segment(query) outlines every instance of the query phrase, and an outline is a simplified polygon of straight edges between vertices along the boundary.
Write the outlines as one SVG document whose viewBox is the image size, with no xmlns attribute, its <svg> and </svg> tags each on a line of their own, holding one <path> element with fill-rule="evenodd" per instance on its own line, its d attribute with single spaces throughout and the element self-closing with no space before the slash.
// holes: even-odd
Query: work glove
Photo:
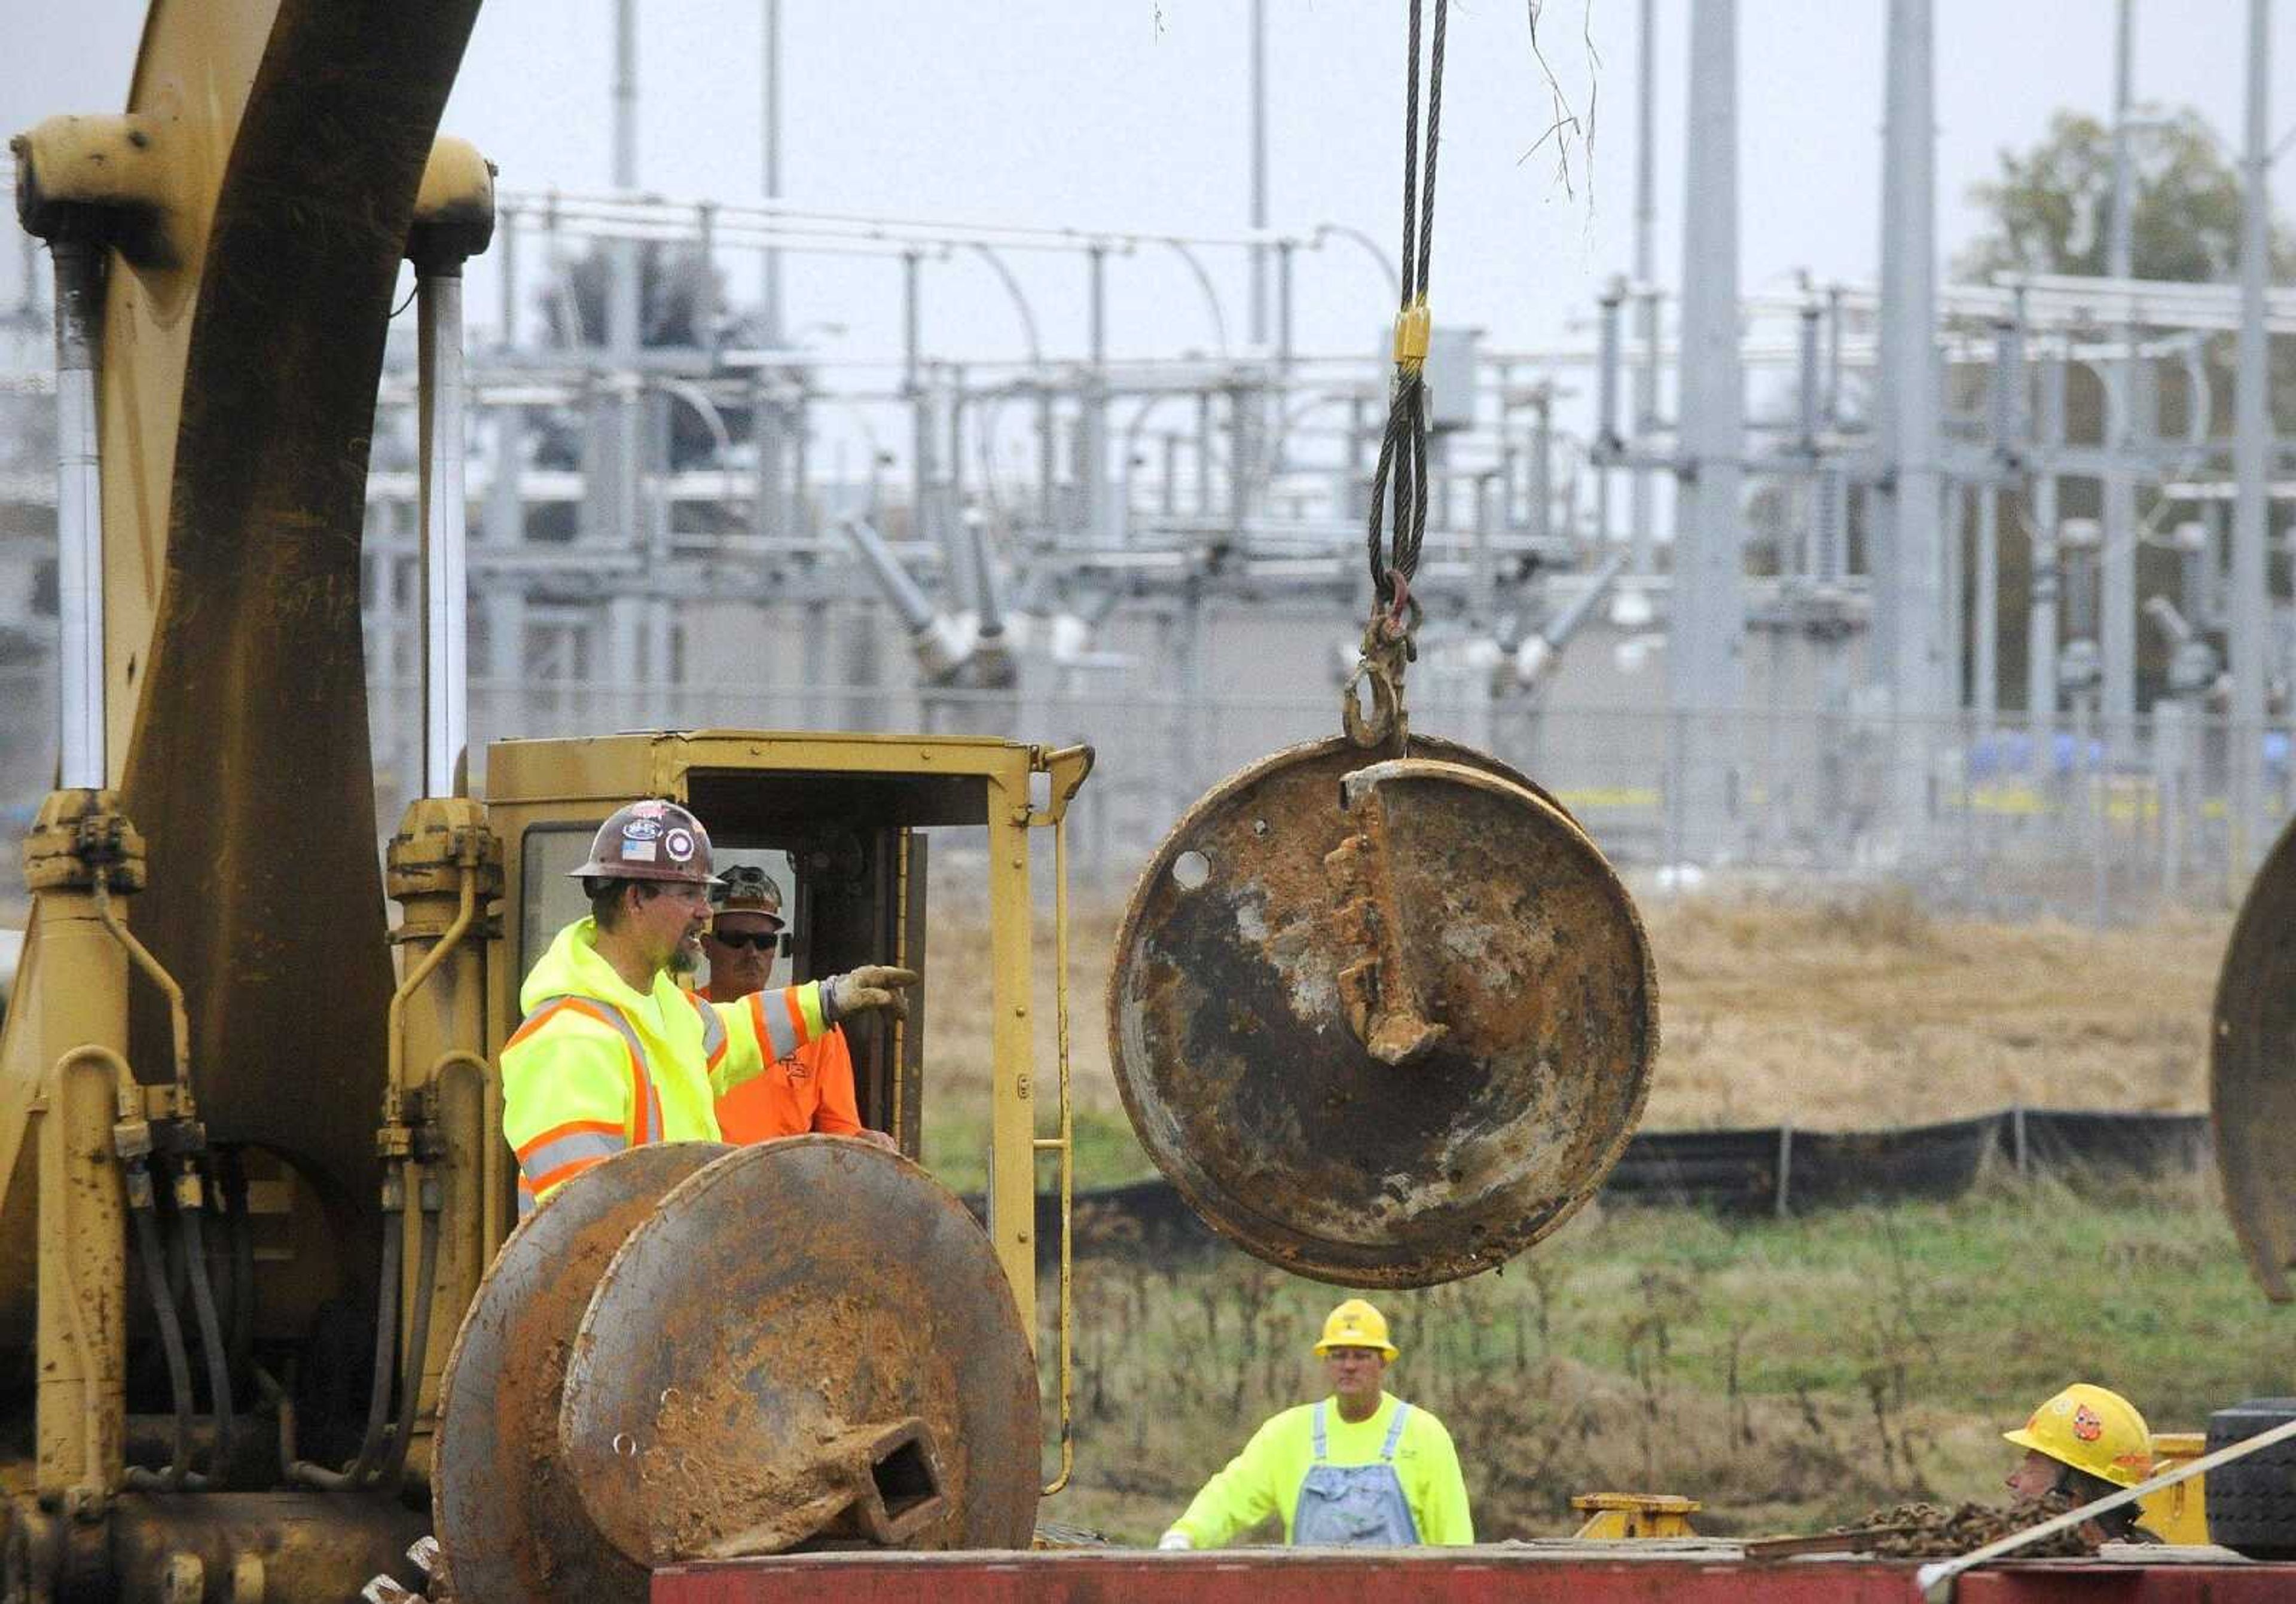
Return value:
<svg viewBox="0 0 2296 1604">
<path fill-rule="evenodd" d="M 1171 1530 L 1163 1534 L 1158 1544 L 1159 1551 L 1193 1551 L 1193 1543 L 1185 1534 L 1177 1530 Z"/>
<path fill-rule="evenodd" d="M 897 1017 L 906 1018 L 906 1002 L 901 991 L 916 984 L 921 977 L 915 971 L 890 966 L 865 965 L 823 980 L 821 990 L 825 1022 L 834 1024 L 866 1009 L 886 1008 Z"/>
</svg>

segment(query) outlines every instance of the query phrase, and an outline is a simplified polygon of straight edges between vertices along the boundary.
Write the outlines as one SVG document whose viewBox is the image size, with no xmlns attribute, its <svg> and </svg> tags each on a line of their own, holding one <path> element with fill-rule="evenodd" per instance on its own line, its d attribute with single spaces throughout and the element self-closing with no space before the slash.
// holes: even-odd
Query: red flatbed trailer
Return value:
<svg viewBox="0 0 2296 1604">
<path fill-rule="evenodd" d="M 1374 1557 L 1344 1551 L 1245 1550 L 1199 1554 L 1108 1550 L 905 1554 L 815 1554 L 679 1565 L 654 1573 L 652 1604 L 1326 1604 L 1336 1599 L 1484 1604 L 1908 1604 L 1918 1600 L 1915 1562 L 1835 1556 L 1749 1562 L 1718 1544 L 1633 1558 L 1611 1547 L 1577 1554 L 1541 1546 L 1417 1551 Z M 2280 1604 L 2296 1600 L 2296 1564 L 2241 1562 L 2228 1559 L 2167 1563 L 2118 1559 L 2012 1560 L 1962 1575 L 1956 1596 L 1965 1604 Z"/>
</svg>

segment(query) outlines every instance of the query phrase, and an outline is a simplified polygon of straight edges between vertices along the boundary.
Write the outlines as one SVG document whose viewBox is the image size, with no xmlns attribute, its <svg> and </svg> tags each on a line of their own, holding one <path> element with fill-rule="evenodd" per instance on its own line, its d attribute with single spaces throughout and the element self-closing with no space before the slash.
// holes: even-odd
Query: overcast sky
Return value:
<svg viewBox="0 0 2296 1604">
<path fill-rule="evenodd" d="M 894 213 L 1168 230 L 1230 230 L 1248 219 L 1246 0 L 784 0 L 784 192 L 798 200 Z M 1554 342 L 1631 255 L 1637 56 L 1633 0 L 1546 0 L 1541 41 L 1570 106 L 1593 122 L 1565 191 L 1547 149 L 1524 158 L 1553 118 L 1550 94 L 1529 49 L 1523 0 L 1454 4 L 1433 273 L 1438 321 L 1480 325 L 1513 348 Z M 1745 0 L 1740 7 L 1742 283 L 1750 290 L 1786 281 L 1796 269 L 1858 280 L 1876 274 L 1883 0 Z M 1301 229 L 1332 219 L 1392 242 L 1398 228 L 1404 11 L 1400 0 L 1268 0 L 1272 223 Z M 2112 0 L 1936 0 L 1940 256 L 1949 259 L 1976 226 L 1968 188 L 1994 171 L 1998 150 L 2031 144 L 2057 107 L 2107 112 L 2112 88 Z M 603 190 L 611 167 L 612 0 L 487 0 L 445 122 L 496 160 L 506 189 Z M 758 0 L 642 0 L 640 175 L 644 186 L 680 197 L 751 198 L 761 185 Z M 41 26 L 15 29 L 0 70 L 0 123 L 19 129 L 52 112 L 114 108 L 125 92 L 144 6 L 127 0 L 40 1 Z M 2142 0 L 2137 20 L 2139 99 L 2197 109 L 2231 142 L 2241 127 L 2246 0 Z M 808 334 L 845 356 L 890 355 L 898 339 L 893 263 L 815 260 L 789 267 L 790 326 L 845 324 L 844 335 Z M 1120 353 L 1211 347 L 1209 315 L 1177 258 L 1160 253 L 1113 265 L 1111 341 Z M 1383 280 L 1360 249 L 1341 242 L 1301 261 L 1298 326 L 1303 348 L 1364 350 L 1389 315 Z M 1658 276 L 1677 279 L 1688 0 L 1659 0 Z M 928 269 L 927 340 L 947 350 L 1019 353 L 1018 323 L 984 266 L 964 259 Z M 1081 265 L 1043 257 L 1018 263 L 1053 352 L 1076 353 L 1085 340 Z M 2274 132 L 2296 125 L 2296 4 L 2280 5 Z M 1243 337 L 1241 258 L 1212 263 L 1230 288 L 1231 337 Z M 755 257 L 725 260 L 736 299 L 755 295 Z M 472 315 L 495 316 L 495 277 L 473 268 Z M 2279 208 L 2296 210 L 2296 156 L 2275 175 Z M 20 260 L 6 253 L 11 299 Z"/>
</svg>

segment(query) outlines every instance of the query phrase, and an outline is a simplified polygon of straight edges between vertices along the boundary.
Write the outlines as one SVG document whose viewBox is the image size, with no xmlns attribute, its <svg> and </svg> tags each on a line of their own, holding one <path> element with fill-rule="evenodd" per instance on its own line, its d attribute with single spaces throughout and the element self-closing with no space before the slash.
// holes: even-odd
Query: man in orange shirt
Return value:
<svg viewBox="0 0 2296 1604">
<path fill-rule="evenodd" d="M 811 1132 L 857 1136 L 897 1151 L 893 1137 L 862 1126 L 857 1112 L 853 1065 L 843 1031 L 834 1027 L 717 1101 L 715 1113 L 725 1140 L 742 1144 Z M 704 996 L 716 1002 L 733 1002 L 765 991 L 770 983 L 784 921 L 779 888 L 761 869 L 736 865 L 723 872 L 721 884 L 712 888 L 713 921 L 701 940 L 710 968 Z"/>
</svg>

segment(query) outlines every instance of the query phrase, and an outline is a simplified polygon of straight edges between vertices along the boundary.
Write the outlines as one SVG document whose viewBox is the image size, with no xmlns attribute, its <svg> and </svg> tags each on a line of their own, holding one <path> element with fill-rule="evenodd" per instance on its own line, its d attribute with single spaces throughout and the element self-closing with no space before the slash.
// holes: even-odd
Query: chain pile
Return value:
<svg viewBox="0 0 2296 1604">
<path fill-rule="evenodd" d="M 1907 1502 L 1875 1510 L 1854 1524 L 1833 1528 L 1834 1534 L 1875 1533 L 1871 1547 L 1861 1544 L 1859 1550 L 1884 1558 L 1919 1559 L 1954 1558 L 2039 1524 L 2075 1507 L 2071 1498 L 2054 1494 L 2037 1502 L 2006 1507 L 1968 1502 L 1950 1507 L 1926 1502 Z M 2086 1556 L 2095 1551 L 2095 1546 L 2075 1527 L 2019 1551 L 2018 1558 L 2060 1558 Z"/>
</svg>

